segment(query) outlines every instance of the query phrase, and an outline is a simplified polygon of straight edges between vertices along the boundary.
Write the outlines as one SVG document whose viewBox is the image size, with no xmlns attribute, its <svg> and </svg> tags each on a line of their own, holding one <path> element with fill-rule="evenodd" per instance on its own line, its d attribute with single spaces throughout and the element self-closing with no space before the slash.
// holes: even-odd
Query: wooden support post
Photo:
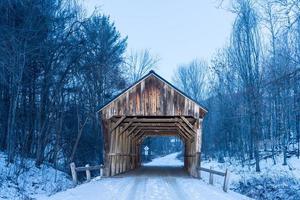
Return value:
<svg viewBox="0 0 300 200">
<path fill-rule="evenodd" d="M 126 139 L 126 134 L 122 134 L 122 141 L 121 146 L 122 144 L 122 148 L 121 150 L 123 155 L 122 156 L 122 169 L 121 171 L 122 173 L 126 171 L 125 166 L 126 168 L 126 156 L 124 154 L 128 153 L 126 151 L 126 143 L 127 137 Z"/>
<path fill-rule="evenodd" d="M 119 157 L 121 156 L 118 155 L 120 146 L 120 140 L 119 133 L 120 127 L 117 127 L 115 131 L 116 131 L 116 140 L 114 146 L 115 144 L 115 149 L 114 153 L 116 153 L 115 157 L 114 155 L 115 161 L 115 166 L 114 175 L 119 174 L 120 170 L 120 161 Z"/>
<path fill-rule="evenodd" d="M 200 172 L 201 173 L 198 169 L 200 168 L 201 164 L 201 147 L 202 129 L 202 119 L 198 119 L 197 123 L 195 123 L 193 127 L 191 125 L 185 117 L 182 117 L 182 118 L 190 128 L 193 128 L 194 132 L 196 133 L 195 137 L 194 152 L 193 152 L 195 156 L 194 157 L 194 165 L 195 169 L 194 169 L 196 178 L 201 176 Z M 213 184 L 213 179 L 212 182 Z"/>
<path fill-rule="evenodd" d="M 110 156 L 108 155 L 110 151 L 110 138 L 111 134 L 108 134 L 110 125 L 111 124 L 107 122 L 109 121 L 104 119 L 102 121 L 102 125 L 103 143 L 103 147 L 102 151 L 103 159 L 103 163 L 104 167 L 103 172 L 106 176 L 109 176 L 110 170 L 109 171 L 110 161 Z M 102 118 L 99 116 L 98 116 L 98 117 Z"/>
<path fill-rule="evenodd" d="M 91 173 L 89 167 L 91 166 L 88 164 L 85 165 L 86 169 L 86 175 L 87 181 L 90 181 L 91 179 Z"/>
<path fill-rule="evenodd" d="M 100 165 L 100 178 L 104 177 L 103 176 L 103 165 Z"/>
<path fill-rule="evenodd" d="M 129 135 L 128 137 L 126 133 L 126 154 L 127 152 L 128 156 L 126 156 L 125 169 L 127 172 L 129 170 L 130 158 L 130 153 L 131 155 L 130 148 L 130 137 Z"/>
<path fill-rule="evenodd" d="M 104 170 L 105 176 L 111 176 L 112 168 L 112 156 L 109 154 L 113 152 L 112 144 L 113 136 L 113 132 L 109 133 L 111 134 L 107 134 L 107 144 L 108 142 L 107 147 L 108 145 L 107 150 L 107 152 L 105 152 L 107 157 L 107 160 L 104 160 L 104 165 L 105 169 Z M 111 126 L 111 123 L 107 123 L 107 124 L 108 129 L 106 130 L 110 130 Z M 105 148 L 105 145 L 104 146 Z"/>
<path fill-rule="evenodd" d="M 119 158 L 119 173 L 122 173 L 123 171 L 123 152 L 124 154 L 123 149 L 124 140 L 123 135 L 120 135 L 119 140 L 120 138 L 119 143 L 119 150 L 118 152 L 120 153 Z M 121 129 L 120 130 L 121 132 Z"/>
<path fill-rule="evenodd" d="M 196 164 L 197 168 L 196 166 L 197 173 L 197 176 L 200 180 L 201 178 L 201 169 L 200 171 L 201 165 L 201 152 L 197 152 L 196 155 L 197 164 L 196 162 L 197 166 Z"/>
<path fill-rule="evenodd" d="M 73 184 L 76 185 L 77 183 L 77 176 L 76 167 L 74 162 L 70 163 L 71 172 L 72 176 Z"/>
<path fill-rule="evenodd" d="M 226 169 L 224 178 L 223 191 L 226 192 L 228 191 L 229 178 L 230 172 L 229 173 L 228 169 Z"/>
<path fill-rule="evenodd" d="M 209 172 L 209 184 L 213 185 L 213 173 L 211 172 Z M 213 167 L 210 167 L 210 170 L 213 170 Z"/>
<path fill-rule="evenodd" d="M 117 135 L 117 130 L 115 130 L 110 134 L 112 134 L 111 139 L 111 152 L 109 153 L 116 153 Z M 116 156 L 112 156 L 111 154 L 111 171 L 110 175 L 113 176 L 116 174 Z"/>
<path fill-rule="evenodd" d="M 118 173 L 122 173 L 123 167 L 123 143 L 124 139 L 123 141 L 123 135 L 120 134 L 121 128 L 119 130 L 119 135 L 118 150 L 118 154 L 119 152 L 118 159 Z"/>
</svg>

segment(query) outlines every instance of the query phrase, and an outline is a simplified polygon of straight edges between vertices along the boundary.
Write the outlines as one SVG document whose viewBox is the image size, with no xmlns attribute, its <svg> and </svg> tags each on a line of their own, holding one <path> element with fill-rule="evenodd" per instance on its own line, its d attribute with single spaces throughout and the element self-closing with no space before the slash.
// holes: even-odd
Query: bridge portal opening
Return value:
<svg viewBox="0 0 300 200">
<path fill-rule="evenodd" d="M 141 165 L 144 166 L 159 166 L 163 167 L 168 166 L 180 167 L 184 166 L 184 144 L 180 137 L 176 136 L 157 136 L 153 135 L 155 136 L 149 136 L 145 137 L 141 144 L 140 152 L 141 156 Z"/>
<path fill-rule="evenodd" d="M 150 116 L 146 117 L 142 116 L 115 116 L 108 120 L 104 127 L 109 127 L 108 131 L 104 132 L 108 134 L 105 138 L 108 140 L 105 147 L 107 149 L 104 153 L 105 171 L 107 176 L 112 176 L 141 167 L 146 158 L 145 157 L 145 142 L 151 142 L 151 138 L 160 138 L 162 141 L 160 148 L 165 145 L 169 145 L 165 140 L 164 143 L 162 138 L 168 138 L 173 137 L 175 140 L 170 140 L 171 146 L 173 141 L 175 143 L 179 141 L 174 138 L 180 138 L 181 143 L 177 148 L 185 149 L 182 153 L 184 167 L 191 176 L 198 176 L 198 169 L 200 162 L 200 151 L 197 151 L 200 144 L 198 139 L 199 137 L 199 131 L 197 131 L 199 126 L 199 121 L 192 117 L 188 116 Z M 155 156 L 155 151 L 150 153 Z M 164 150 L 166 151 L 161 153 L 168 153 L 168 150 Z"/>
</svg>

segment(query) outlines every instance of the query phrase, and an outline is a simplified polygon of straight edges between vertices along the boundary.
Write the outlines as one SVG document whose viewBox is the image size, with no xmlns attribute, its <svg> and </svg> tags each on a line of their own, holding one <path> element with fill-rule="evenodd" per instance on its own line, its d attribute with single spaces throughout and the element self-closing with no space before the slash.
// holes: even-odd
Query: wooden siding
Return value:
<svg viewBox="0 0 300 200">
<path fill-rule="evenodd" d="M 195 118 L 203 118 L 206 111 L 198 105 L 193 101 L 185 96 L 165 82 L 160 79 L 153 74 L 151 74 L 142 80 L 117 98 L 111 102 L 101 110 L 101 115 L 102 119 L 108 119 L 114 116 L 123 116 L 121 115 L 130 116 L 181 116 L 179 115 L 187 116 L 191 116 Z"/>
<path fill-rule="evenodd" d="M 158 75 L 151 71 L 150 73 L 106 105 L 98 113 L 102 122 L 104 143 L 103 147 L 104 169 L 104 173 L 108 176 L 112 176 L 139 167 L 141 162 L 140 148 L 144 139 L 150 135 L 169 135 L 178 136 L 184 143 L 184 165 L 188 172 L 193 176 L 198 176 L 198 169 L 200 166 L 200 162 L 202 130 L 202 119 L 207 111 L 186 95 L 181 92 Z"/>
</svg>

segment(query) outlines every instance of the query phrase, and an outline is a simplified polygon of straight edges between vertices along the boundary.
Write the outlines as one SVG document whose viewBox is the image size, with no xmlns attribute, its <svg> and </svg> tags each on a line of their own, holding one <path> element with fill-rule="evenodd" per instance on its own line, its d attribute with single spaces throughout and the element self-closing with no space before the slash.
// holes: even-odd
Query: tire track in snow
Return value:
<svg viewBox="0 0 300 200">
<path fill-rule="evenodd" d="M 127 198 L 128 193 L 134 185 L 134 183 L 135 179 L 131 177 L 127 177 L 129 178 L 119 178 L 124 180 L 120 181 L 119 180 L 118 178 L 117 178 L 111 182 L 112 184 L 112 189 L 111 191 L 113 195 L 111 199 L 107 198 L 107 200 L 118 200 L 122 199 L 126 200 Z"/>
<path fill-rule="evenodd" d="M 127 197 L 128 200 L 137 200 L 146 199 L 145 193 L 146 189 L 146 186 L 147 178 L 141 177 L 136 177 L 135 180 L 133 187 L 131 188 Z"/>
<path fill-rule="evenodd" d="M 180 199 L 178 200 L 184 200 L 189 199 L 191 198 L 187 198 L 187 194 L 183 191 L 181 187 L 178 186 L 176 178 L 170 177 L 166 177 L 168 178 L 165 178 L 167 183 L 171 186 L 171 190 L 172 190 L 175 195 L 176 193 L 176 198 Z"/>
<path fill-rule="evenodd" d="M 172 200 L 176 199 L 176 196 L 172 193 L 169 185 L 165 180 L 163 177 L 159 177 L 155 178 L 151 178 L 147 183 L 146 191 L 145 191 L 147 198 L 147 200 Z"/>
</svg>

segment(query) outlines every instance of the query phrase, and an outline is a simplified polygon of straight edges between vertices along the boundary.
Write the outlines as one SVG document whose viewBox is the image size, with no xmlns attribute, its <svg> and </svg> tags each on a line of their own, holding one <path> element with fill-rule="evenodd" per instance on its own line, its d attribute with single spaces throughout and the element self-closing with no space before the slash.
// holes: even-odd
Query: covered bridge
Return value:
<svg viewBox="0 0 300 200">
<path fill-rule="evenodd" d="M 202 131 L 202 121 L 207 110 L 200 105 L 194 100 L 171 84 L 153 71 L 150 72 L 105 105 L 98 111 L 99 117 L 102 122 L 104 147 L 103 155 L 104 161 L 104 173 L 108 176 L 113 176 L 139 167 L 141 163 L 140 148 L 143 139 L 148 136 L 178 136 L 183 141 L 184 147 L 184 165 L 188 172 L 193 176 L 199 176 L 196 169 L 200 164 L 201 141 Z"/>
</svg>

